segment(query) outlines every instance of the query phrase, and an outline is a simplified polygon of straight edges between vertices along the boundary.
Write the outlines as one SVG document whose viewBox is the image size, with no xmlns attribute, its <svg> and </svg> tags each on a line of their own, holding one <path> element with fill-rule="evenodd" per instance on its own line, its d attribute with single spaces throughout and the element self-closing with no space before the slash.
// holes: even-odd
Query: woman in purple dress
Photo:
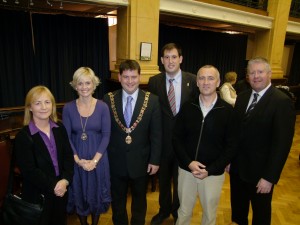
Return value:
<svg viewBox="0 0 300 225">
<path fill-rule="evenodd" d="M 108 210 L 111 200 L 109 166 L 107 152 L 107 148 L 109 141 L 111 128 L 110 119 L 110 115 L 108 107 L 103 101 L 95 99 L 92 95 L 95 89 L 100 83 L 99 79 L 89 67 L 81 67 L 75 71 L 73 79 L 70 83 L 73 88 L 77 91 L 79 98 L 66 104 L 63 109 L 63 122 L 67 130 L 74 155 L 75 164 L 73 181 L 69 191 L 69 200 L 67 209 L 69 213 L 76 212 L 79 217 L 81 225 L 87 225 L 87 218 L 91 213 L 92 221 L 92 225 L 97 225 L 99 220 L 100 214 Z"/>
</svg>

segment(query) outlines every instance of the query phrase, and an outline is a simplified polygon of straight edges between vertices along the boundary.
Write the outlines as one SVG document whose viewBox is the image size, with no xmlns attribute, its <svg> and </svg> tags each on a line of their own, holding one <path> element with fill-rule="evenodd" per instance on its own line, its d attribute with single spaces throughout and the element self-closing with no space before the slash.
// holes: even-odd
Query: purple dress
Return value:
<svg viewBox="0 0 300 225">
<path fill-rule="evenodd" d="M 110 138 L 111 124 L 110 115 L 108 106 L 102 100 L 97 100 L 94 112 L 90 116 L 87 121 L 85 131 L 88 137 L 86 141 L 81 139 L 82 129 L 79 113 L 76 104 L 75 100 L 66 104 L 63 109 L 63 122 L 67 130 L 74 154 L 78 155 L 79 159 L 93 159 L 97 151 L 102 154 L 102 156 L 95 169 L 89 172 L 80 167 L 75 162 L 74 167 L 74 176 L 73 181 L 68 190 L 69 196 L 67 211 L 71 213 L 75 212 L 82 216 L 86 216 L 92 213 L 98 215 L 107 211 L 111 201 L 110 184 L 109 161 L 108 163 L 107 148 Z M 84 125 L 87 118 L 82 116 L 82 123 Z"/>
</svg>

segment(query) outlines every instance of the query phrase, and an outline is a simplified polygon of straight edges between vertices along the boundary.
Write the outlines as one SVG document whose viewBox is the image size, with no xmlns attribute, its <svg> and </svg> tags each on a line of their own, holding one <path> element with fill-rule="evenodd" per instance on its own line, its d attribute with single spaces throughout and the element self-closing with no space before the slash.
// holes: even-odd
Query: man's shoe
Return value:
<svg viewBox="0 0 300 225">
<path fill-rule="evenodd" d="M 150 224 L 153 225 L 159 225 L 163 223 L 163 221 L 169 217 L 169 215 L 165 215 L 161 213 L 159 213 L 155 215 L 152 219 Z"/>
</svg>

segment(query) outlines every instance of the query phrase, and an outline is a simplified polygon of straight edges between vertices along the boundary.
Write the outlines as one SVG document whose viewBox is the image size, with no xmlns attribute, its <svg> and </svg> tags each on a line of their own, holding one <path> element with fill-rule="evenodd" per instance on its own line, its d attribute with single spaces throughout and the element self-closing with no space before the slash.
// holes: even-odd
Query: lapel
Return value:
<svg viewBox="0 0 300 225">
<path fill-rule="evenodd" d="M 255 106 L 251 113 L 250 112 L 249 119 L 253 117 L 255 117 L 255 116 L 260 110 L 264 109 L 267 103 L 268 102 L 273 91 L 273 87 L 271 86 L 270 86 L 265 93 L 258 102 Z M 249 102 L 250 97 L 252 93 L 252 89 L 248 97 L 248 101 L 246 102 L 245 111 L 246 113 L 246 109 Z"/>
<path fill-rule="evenodd" d="M 247 109 L 248 104 L 252 93 L 252 89 L 249 89 L 248 93 L 244 95 L 246 96 L 242 97 L 244 98 L 241 102 L 240 100 L 241 104 L 241 107 L 240 107 L 242 115 L 243 114 L 245 114 Z"/>
<path fill-rule="evenodd" d="M 114 96 L 115 105 L 117 113 L 118 116 L 122 124 L 124 124 L 126 127 L 126 123 L 124 117 L 123 110 L 122 93 L 122 89 L 118 90 Z"/>
<path fill-rule="evenodd" d="M 42 138 L 39 134 L 39 133 L 36 134 L 32 137 L 35 138 L 34 144 L 35 146 L 36 156 L 37 158 L 39 154 L 40 155 L 47 161 L 51 162 L 52 165 L 52 160 L 49 152 Z"/>
<path fill-rule="evenodd" d="M 250 113 L 250 117 L 252 113 L 254 115 L 262 109 L 265 108 L 266 105 L 269 100 L 271 95 L 273 91 L 273 87 L 271 86 L 270 86 L 265 93 L 258 102 L 255 106 L 251 114 Z"/>
<path fill-rule="evenodd" d="M 60 164 L 62 157 L 60 149 L 60 138 L 58 137 L 62 136 L 60 134 L 59 128 L 54 127 L 52 130 L 53 131 L 53 135 L 55 140 L 57 152 L 57 159 L 59 167 L 60 169 Z"/>
<path fill-rule="evenodd" d="M 145 96 L 145 92 L 140 89 L 139 89 L 136 103 L 133 111 L 132 118 L 130 124 L 131 127 L 132 125 L 136 120 L 139 114 L 144 102 Z"/>
<path fill-rule="evenodd" d="M 164 104 L 169 105 L 168 94 L 167 96 L 166 81 L 166 75 L 167 74 L 163 73 L 163 76 L 159 77 L 161 78 L 160 82 L 158 82 L 158 86 L 159 85 L 161 86 L 157 88 L 163 92 L 161 94 L 162 98 L 162 102 L 163 100 Z"/>
<path fill-rule="evenodd" d="M 182 72 L 182 81 L 181 92 L 181 96 L 180 107 L 182 106 L 183 102 L 186 102 L 188 98 L 189 94 L 189 88 L 190 88 L 189 86 L 191 85 L 189 80 L 187 79 L 187 75 L 186 77 L 184 72 Z"/>
</svg>

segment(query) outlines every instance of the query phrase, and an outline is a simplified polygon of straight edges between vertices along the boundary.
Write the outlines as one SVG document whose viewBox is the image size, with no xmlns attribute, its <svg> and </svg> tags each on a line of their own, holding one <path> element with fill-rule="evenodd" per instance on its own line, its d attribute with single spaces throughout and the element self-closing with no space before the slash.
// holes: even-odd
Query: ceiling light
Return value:
<svg viewBox="0 0 300 225">
<path fill-rule="evenodd" d="M 107 18 L 107 16 L 101 14 L 94 17 L 95 18 Z"/>
<path fill-rule="evenodd" d="M 227 30 L 229 31 L 224 31 L 221 33 L 234 34 L 241 34 L 241 32 L 233 31 Z"/>
</svg>

